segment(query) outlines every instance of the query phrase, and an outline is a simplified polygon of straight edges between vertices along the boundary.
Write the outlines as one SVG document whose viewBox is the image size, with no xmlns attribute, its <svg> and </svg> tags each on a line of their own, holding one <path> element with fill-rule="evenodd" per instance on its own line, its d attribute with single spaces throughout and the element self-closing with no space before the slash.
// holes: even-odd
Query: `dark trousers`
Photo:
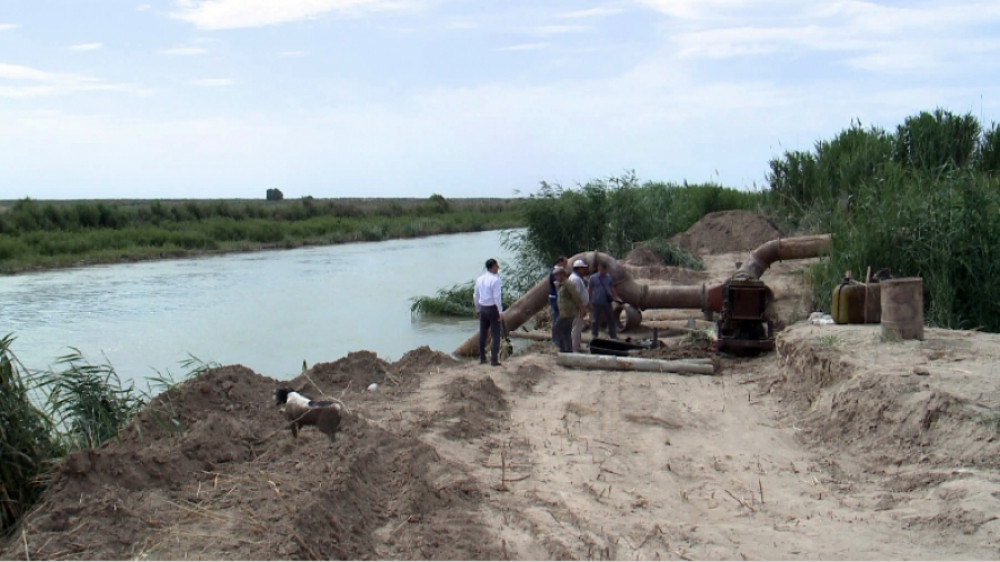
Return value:
<svg viewBox="0 0 1000 562">
<path fill-rule="evenodd" d="M 549 295 L 549 302 L 552 312 L 552 340 L 557 346 L 559 345 L 556 339 L 556 330 L 555 326 L 559 319 L 559 311 L 557 297 L 553 295 Z"/>
<path fill-rule="evenodd" d="M 480 360 L 485 362 L 485 349 L 488 332 L 492 332 L 491 362 L 495 363 L 499 362 L 499 353 L 501 338 L 501 332 L 500 313 L 497 306 L 489 306 L 481 308 L 479 317 L 480 323 L 479 352 Z"/>
<path fill-rule="evenodd" d="M 613 316 L 612 305 L 609 303 L 592 303 L 591 308 L 591 328 L 592 338 L 598 336 L 600 326 L 603 322 L 607 322 L 609 338 L 616 339 L 617 324 Z"/>
<path fill-rule="evenodd" d="M 571 316 L 569 317 L 561 317 L 555 324 L 554 328 L 556 344 L 560 352 L 573 353 L 572 329 L 576 317 Z"/>
</svg>

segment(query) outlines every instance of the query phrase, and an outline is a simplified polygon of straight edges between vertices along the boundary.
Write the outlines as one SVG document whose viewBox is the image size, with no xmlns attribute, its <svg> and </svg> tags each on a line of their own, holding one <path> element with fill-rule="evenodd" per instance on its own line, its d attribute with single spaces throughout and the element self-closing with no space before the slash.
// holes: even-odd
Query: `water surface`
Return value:
<svg viewBox="0 0 1000 562">
<path fill-rule="evenodd" d="M 354 350 L 370 350 L 392 362 L 410 350 L 425 345 L 449 354 L 478 328 L 476 320 L 425 320 L 410 317 L 411 299 L 472 280 L 482 272 L 485 260 L 491 256 L 509 262 L 509 253 L 501 248 L 499 230 L 432 237 L 81 268 L 0 277 L 0 334 L 15 333 L 14 352 L 29 370 L 44 369 L 75 347 L 92 363 L 109 361 L 123 379 L 140 379 L 159 374 L 183 375 L 180 363 L 191 354 L 206 362 L 244 365 L 261 374 L 286 379 L 298 373 L 303 363 L 334 361 Z"/>
</svg>

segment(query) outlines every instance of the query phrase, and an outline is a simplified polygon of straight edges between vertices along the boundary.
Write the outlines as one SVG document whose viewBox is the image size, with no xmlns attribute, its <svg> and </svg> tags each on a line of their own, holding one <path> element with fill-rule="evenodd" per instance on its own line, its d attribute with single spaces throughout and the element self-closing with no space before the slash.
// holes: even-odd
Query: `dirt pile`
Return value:
<svg viewBox="0 0 1000 562">
<path fill-rule="evenodd" d="M 477 512 L 483 493 L 426 443 L 387 431 L 371 423 L 358 408 L 345 417 L 335 443 L 308 427 L 296 443 L 272 397 L 279 382 L 237 365 L 205 372 L 156 398 L 118 438 L 97 449 L 72 454 L 63 464 L 44 500 L 25 524 L 26 542 L 11 542 L 2 552 L 3 558 L 25 558 L 25 544 L 32 559 L 133 559 L 137 558 L 270 559 L 495 558 L 501 553 L 486 539 Z M 336 363 L 317 365 L 308 373 L 317 385 L 340 383 L 345 389 L 369 382 L 386 382 L 391 373 L 412 370 L 415 364 L 454 361 L 418 349 L 393 366 L 369 352 L 354 353 Z"/>
<path fill-rule="evenodd" d="M 722 253 L 750 251 L 771 240 L 779 238 L 782 234 L 766 219 L 753 211 L 722 211 L 707 214 L 685 232 L 674 236 L 669 242 L 687 251 L 701 256 Z"/>
</svg>

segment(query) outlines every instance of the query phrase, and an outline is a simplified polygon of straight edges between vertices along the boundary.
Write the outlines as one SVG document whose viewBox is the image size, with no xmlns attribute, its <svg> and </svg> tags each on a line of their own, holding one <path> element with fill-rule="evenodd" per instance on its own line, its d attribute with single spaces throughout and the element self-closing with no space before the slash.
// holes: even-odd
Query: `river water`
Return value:
<svg viewBox="0 0 1000 562">
<path fill-rule="evenodd" d="M 411 298 L 434 295 L 440 289 L 471 281 L 483 272 L 486 259 L 495 256 L 504 266 L 512 256 L 502 248 L 499 230 L 412 239 L 362 243 L 59 270 L 0 277 L 0 335 L 15 333 L 12 351 L 30 371 L 55 366 L 56 359 L 78 348 L 90 364 L 110 363 L 123 381 L 136 380 L 138 389 L 146 389 L 146 377 L 169 374 L 177 379 L 187 371 L 180 364 L 192 355 L 205 362 L 245 365 L 258 373 L 284 380 L 299 374 L 304 360 L 309 364 L 337 360 L 352 351 L 371 350 L 387 361 L 397 360 L 408 351 L 425 345 L 449 354 L 479 328 L 476 319 L 423 319 L 410 316 Z"/>
</svg>

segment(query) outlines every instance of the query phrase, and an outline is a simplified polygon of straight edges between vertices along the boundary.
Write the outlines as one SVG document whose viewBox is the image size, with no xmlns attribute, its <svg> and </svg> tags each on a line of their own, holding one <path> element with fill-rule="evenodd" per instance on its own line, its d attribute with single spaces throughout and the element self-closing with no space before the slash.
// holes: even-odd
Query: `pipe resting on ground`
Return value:
<svg viewBox="0 0 1000 562">
<path fill-rule="evenodd" d="M 597 251 L 581 252 L 567 259 L 570 265 L 577 259 L 583 259 L 589 266 L 588 275 L 596 269 L 595 264 L 599 261 L 606 262 L 616 291 L 625 302 L 641 310 L 670 308 L 683 309 L 720 310 L 722 305 L 722 284 L 707 288 L 706 284 L 690 286 L 651 286 L 636 282 L 621 263 L 610 255 Z M 830 234 L 815 235 L 772 240 L 755 249 L 736 275 L 758 279 L 773 262 L 818 257 L 828 252 L 831 245 Z M 548 304 L 548 277 L 547 275 L 501 314 L 506 331 L 514 331 Z M 457 356 L 478 356 L 478 336 L 477 332 L 453 352 Z"/>
</svg>

